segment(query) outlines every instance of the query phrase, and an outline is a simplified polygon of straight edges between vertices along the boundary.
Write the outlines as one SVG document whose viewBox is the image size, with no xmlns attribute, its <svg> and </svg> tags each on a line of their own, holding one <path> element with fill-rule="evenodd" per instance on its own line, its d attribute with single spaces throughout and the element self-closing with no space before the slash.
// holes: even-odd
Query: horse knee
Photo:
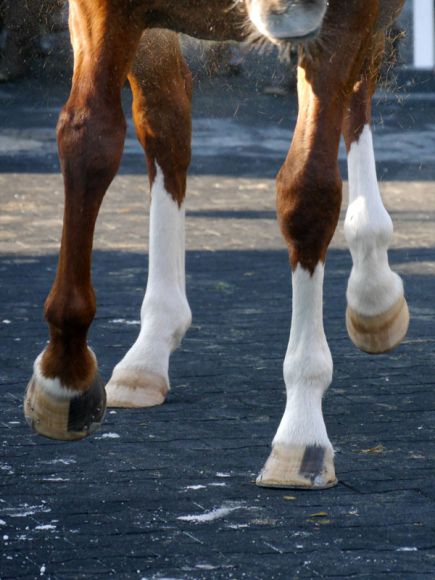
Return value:
<svg viewBox="0 0 435 580">
<path fill-rule="evenodd" d="M 327 248 L 334 233 L 338 221 L 341 203 L 342 184 L 338 172 L 332 171 L 319 174 L 314 167 L 306 166 L 299 173 L 291 172 L 284 165 L 277 177 L 277 206 L 278 220 L 283 234 L 289 246 L 291 260 L 293 268 L 298 263 L 313 272 L 318 262 L 325 259 Z"/>
</svg>

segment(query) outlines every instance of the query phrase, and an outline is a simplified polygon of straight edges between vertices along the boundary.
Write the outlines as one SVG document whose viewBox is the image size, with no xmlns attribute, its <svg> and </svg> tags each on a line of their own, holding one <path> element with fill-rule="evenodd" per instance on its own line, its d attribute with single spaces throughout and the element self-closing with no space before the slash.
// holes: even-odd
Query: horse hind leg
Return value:
<svg viewBox="0 0 435 580">
<path fill-rule="evenodd" d="M 115 368 L 106 389 L 109 407 L 148 407 L 163 403 L 169 390 L 169 356 L 180 343 L 191 322 L 191 314 L 185 291 L 185 264 L 184 203 L 187 171 L 190 161 L 191 121 L 190 113 L 191 77 L 180 51 L 177 35 L 171 32 L 148 30 L 143 34 L 139 50 L 129 76 L 133 94 L 133 117 L 138 138 L 146 153 L 151 191 L 149 246 L 149 270 L 147 287 L 141 310 L 141 328 L 137 340 Z"/>
<path fill-rule="evenodd" d="M 24 410 L 27 421 L 37 432 L 50 438 L 67 440 L 80 439 L 92 433 L 103 420 L 105 408 L 105 390 L 99 375 L 95 356 L 87 345 L 87 331 L 94 317 L 96 308 L 94 292 L 91 281 L 91 256 L 94 227 L 103 197 L 118 168 L 123 148 L 125 125 L 121 104 L 120 94 L 139 34 L 129 28 L 125 12 L 109 14 L 105 3 L 93 0 L 76 2 L 72 0 L 70 4 L 70 27 L 75 56 L 74 73 L 71 94 L 60 116 L 58 124 L 58 142 L 65 189 L 65 206 L 62 239 L 56 276 L 45 306 L 45 316 L 49 326 L 50 338 L 48 345 L 35 361 L 33 375 L 26 392 Z"/>
<path fill-rule="evenodd" d="M 344 121 L 343 129 L 348 155 L 349 201 L 344 227 L 345 235 L 352 255 L 353 265 L 348 283 L 347 298 L 346 326 L 351 339 L 357 347 L 366 352 L 376 354 L 386 352 L 400 344 L 407 332 L 409 321 L 409 313 L 404 294 L 403 283 L 399 276 L 390 269 L 388 258 L 388 249 L 393 235 L 393 225 L 390 217 L 383 204 L 378 185 L 370 124 L 371 120 L 371 102 L 376 84 L 376 77 L 383 46 L 384 34 L 382 31 L 374 45 L 375 51 L 370 60 L 365 63 L 361 77 L 354 87 L 350 102 L 349 113 Z"/>
</svg>

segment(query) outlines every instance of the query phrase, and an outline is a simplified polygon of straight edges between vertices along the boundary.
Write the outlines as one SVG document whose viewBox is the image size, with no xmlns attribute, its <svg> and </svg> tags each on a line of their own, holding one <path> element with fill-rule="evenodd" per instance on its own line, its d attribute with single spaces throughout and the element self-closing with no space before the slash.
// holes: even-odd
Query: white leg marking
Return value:
<svg viewBox="0 0 435 580">
<path fill-rule="evenodd" d="M 293 297 L 292 319 L 290 337 L 284 364 L 284 376 L 287 393 L 287 401 L 285 411 L 273 443 L 287 445 L 316 445 L 333 450 L 328 437 L 322 413 L 322 397 L 332 379 L 333 362 L 323 329 L 323 289 L 324 267 L 320 262 L 312 274 L 298 265 L 292 275 Z"/>
<path fill-rule="evenodd" d="M 114 370 L 145 370 L 165 379 L 169 388 L 168 368 L 170 354 L 178 345 L 191 323 L 191 313 L 185 293 L 185 233 L 184 229 L 185 213 L 184 205 L 179 206 L 165 189 L 163 172 L 157 165 L 157 174 L 151 190 L 149 262 L 149 272 L 146 292 L 141 311 L 141 329 L 137 340 Z"/>
<path fill-rule="evenodd" d="M 44 353 L 43 351 L 36 359 L 34 363 L 34 377 L 38 386 L 41 390 L 46 392 L 49 396 L 60 399 L 69 400 L 81 393 L 65 385 L 57 378 L 49 378 L 44 375 L 41 368 L 41 360 Z M 97 361 L 94 352 L 88 346 L 88 349 L 93 358 L 95 363 L 95 367 L 97 367 Z"/>
<path fill-rule="evenodd" d="M 392 221 L 383 204 L 378 187 L 372 137 L 370 128 L 367 124 L 358 141 L 352 144 L 348 157 L 349 189 L 349 203 L 344 226 L 344 232 L 353 258 L 353 268 L 348 282 L 347 297 L 348 304 L 354 311 L 366 316 L 372 316 L 384 313 L 394 305 L 403 295 L 403 285 L 400 277 L 390 270 L 387 252 L 393 233 Z"/>
</svg>

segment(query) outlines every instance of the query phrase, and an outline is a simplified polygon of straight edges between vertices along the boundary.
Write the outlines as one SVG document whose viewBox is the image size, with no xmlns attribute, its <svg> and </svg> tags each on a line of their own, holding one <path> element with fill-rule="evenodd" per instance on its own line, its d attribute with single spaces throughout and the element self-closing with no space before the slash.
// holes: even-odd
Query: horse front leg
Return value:
<svg viewBox="0 0 435 580">
<path fill-rule="evenodd" d="M 328 488 L 336 484 L 333 448 L 328 436 L 322 411 L 322 398 L 332 379 L 333 362 L 323 328 L 323 282 L 326 253 L 338 221 L 341 203 L 342 187 L 337 160 L 344 108 L 354 82 L 355 71 L 364 57 L 363 51 L 370 38 L 370 18 L 374 22 L 377 13 L 375 9 L 367 11 L 359 3 L 353 3 L 349 17 L 344 23 L 340 17 L 340 8 L 336 5 L 328 12 L 324 27 L 332 26 L 344 47 L 338 52 L 332 38 L 314 47 L 311 54 L 301 53 L 298 72 L 299 113 L 292 145 L 277 180 L 277 201 L 278 217 L 283 234 L 287 242 L 292 270 L 293 297 L 291 331 L 284 363 L 284 375 L 287 397 L 285 411 L 272 444 L 272 451 L 256 482 L 259 486 L 316 489 Z M 363 18 L 367 25 L 362 33 L 360 24 Z"/>
<path fill-rule="evenodd" d="M 35 361 L 33 376 L 26 391 L 24 411 L 27 421 L 37 432 L 48 437 L 67 440 L 83 438 L 95 430 L 103 420 L 105 409 L 105 390 L 98 373 L 96 358 L 87 345 L 87 331 L 95 315 L 96 305 L 91 279 L 91 255 L 95 222 L 105 193 L 118 168 L 123 149 L 125 122 L 121 106 L 120 93 L 140 34 L 129 30 L 122 11 L 109 15 L 106 2 L 82 1 L 70 2 L 70 28 L 75 57 L 74 73 L 71 94 L 61 113 L 58 124 L 58 146 L 65 187 L 65 205 L 61 245 L 56 276 L 45 306 L 45 316 L 49 326 L 50 338 L 48 345 Z"/>
<path fill-rule="evenodd" d="M 299 68 L 298 87 L 300 111 L 290 152 L 278 176 L 277 185 L 277 205 L 279 222 L 288 246 L 292 271 L 292 316 L 290 336 L 283 369 L 287 395 L 285 411 L 273 442 L 272 452 L 257 480 L 257 485 L 275 487 L 325 488 L 336 484 L 332 446 L 328 437 L 322 411 L 322 398 L 332 379 L 333 362 L 323 328 L 323 283 L 326 252 L 338 220 L 341 202 L 341 182 L 337 162 L 341 108 L 316 94 L 307 79 L 303 68 Z"/>
<path fill-rule="evenodd" d="M 149 244 L 149 267 L 147 287 L 141 310 L 141 329 L 136 341 L 116 367 L 107 386 L 108 405 L 116 407 L 148 407 L 164 403 L 169 389 L 169 356 L 180 343 L 191 322 L 191 313 L 185 292 L 185 240 L 184 225 L 185 213 L 184 204 L 187 170 L 190 162 L 191 118 L 190 113 L 191 77 L 180 51 L 178 39 L 175 33 L 149 30 L 143 34 L 139 50 L 129 77 L 133 93 L 133 116 L 138 138 L 146 153 L 151 193 Z"/>
<path fill-rule="evenodd" d="M 389 351 L 399 344 L 406 335 L 409 323 L 409 314 L 401 278 L 390 269 L 388 257 L 388 250 L 393 234 L 392 220 L 384 206 L 378 186 L 371 128 L 371 103 L 384 44 L 384 33 L 381 32 L 374 46 L 375 51 L 364 65 L 360 80 L 355 84 L 347 115 L 344 120 L 343 129 L 348 155 L 349 201 L 344 227 L 345 235 L 352 255 L 353 267 L 348 281 L 346 323 L 349 335 L 354 344 L 364 351 L 375 354 Z"/>
</svg>

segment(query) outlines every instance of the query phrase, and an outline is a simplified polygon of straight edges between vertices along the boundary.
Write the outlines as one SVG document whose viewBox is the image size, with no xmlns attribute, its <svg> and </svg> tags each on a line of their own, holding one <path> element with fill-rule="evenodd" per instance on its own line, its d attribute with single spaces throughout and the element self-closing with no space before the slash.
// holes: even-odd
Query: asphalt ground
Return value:
<svg viewBox="0 0 435 580">
<path fill-rule="evenodd" d="M 62 214 L 62 193 L 54 137 L 57 114 L 67 92 L 67 84 L 36 80 L 0 86 L 0 444 L 0 577 L 69 579 L 118 578 L 224 579 L 229 578 L 433 578 L 435 574 L 435 337 L 433 298 L 435 294 L 434 209 L 435 94 L 406 83 L 376 97 L 374 122 L 381 190 L 396 227 L 391 262 L 404 279 L 412 319 L 407 340 L 391 354 L 372 358 L 357 351 L 347 338 L 344 321 L 346 281 L 352 264 L 339 227 L 328 256 L 325 289 L 325 327 L 335 364 L 334 379 L 325 399 L 324 413 L 335 451 L 339 486 L 323 492 L 259 489 L 252 483 L 265 460 L 284 407 L 282 368 L 290 324 L 291 292 L 287 254 L 275 221 L 273 178 L 286 153 L 296 113 L 296 96 L 274 97 L 263 93 L 270 68 L 260 76 L 247 69 L 240 78 L 208 77 L 197 73 L 194 106 L 194 150 L 187 205 L 187 291 L 195 320 L 180 349 L 172 356 L 170 398 L 162 407 L 145 410 L 110 410 L 99 434 L 78 444 L 55 442 L 31 434 L 23 419 L 22 397 L 35 358 L 47 340 L 41 309 L 54 275 Z M 89 336 L 105 379 L 135 339 L 147 272 L 147 188 L 143 160 L 130 123 L 121 173 L 108 192 L 96 230 L 93 272 L 99 311 Z M 339 161 L 346 178 L 343 149 Z M 127 112 L 130 96 L 124 95 Z"/>
</svg>

